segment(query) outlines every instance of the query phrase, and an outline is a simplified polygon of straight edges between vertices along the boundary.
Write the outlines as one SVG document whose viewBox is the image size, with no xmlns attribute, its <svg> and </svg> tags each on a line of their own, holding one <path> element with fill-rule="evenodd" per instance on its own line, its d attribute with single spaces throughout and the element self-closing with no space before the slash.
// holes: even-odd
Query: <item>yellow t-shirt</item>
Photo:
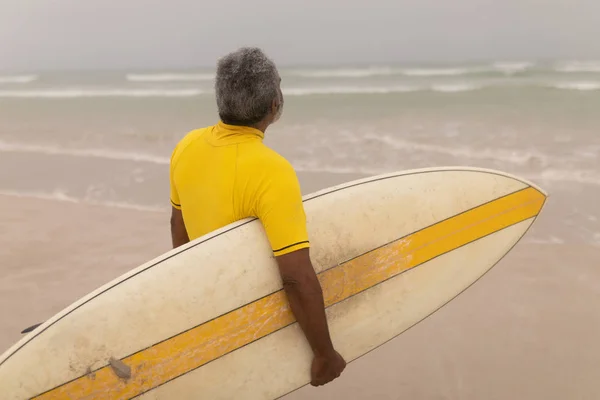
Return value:
<svg viewBox="0 0 600 400">
<path fill-rule="evenodd" d="M 289 162 L 263 143 L 264 133 L 254 128 L 229 125 L 220 122 L 216 125 L 190 132 L 176 145 L 171 158 L 170 171 L 171 203 L 176 209 L 181 209 L 188 237 L 192 240 L 241 219 L 255 217 L 261 220 L 274 253 L 278 256 L 309 246 L 305 215 L 299 183 L 295 171 Z"/>
</svg>

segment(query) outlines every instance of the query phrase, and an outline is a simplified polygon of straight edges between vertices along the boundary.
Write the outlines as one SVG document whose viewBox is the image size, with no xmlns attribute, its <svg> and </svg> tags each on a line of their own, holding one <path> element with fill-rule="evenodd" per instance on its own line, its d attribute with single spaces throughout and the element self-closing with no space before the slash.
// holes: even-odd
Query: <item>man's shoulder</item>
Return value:
<svg viewBox="0 0 600 400">
<path fill-rule="evenodd" d="M 282 171 L 294 171 L 292 164 L 283 156 L 273 149 L 262 143 L 255 143 L 253 146 L 253 151 L 248 157 L 250 162 L 256 166 L 264 168 L 274 172 Z"/>
<path fill-rule="evenodd" d="M 179 141 L 175 146 L 172 153 L 171 160 L 171 164 L 176 163 L 183 153 L 190 148 L 191 145 L 197 142 L 209 131 L 213 129 L 215 125 L 209 126 L 192 130 L 186 133 Z"/>
<path fill-rule="evenodd" d="M 175 147 L 176 150 L 185 148 L 199 139 L 208 132 L 214 128 L 214 126 L 208 126 L 201 128 L 195 129 L 188 132 L 179 140 Z"/>
</svg>

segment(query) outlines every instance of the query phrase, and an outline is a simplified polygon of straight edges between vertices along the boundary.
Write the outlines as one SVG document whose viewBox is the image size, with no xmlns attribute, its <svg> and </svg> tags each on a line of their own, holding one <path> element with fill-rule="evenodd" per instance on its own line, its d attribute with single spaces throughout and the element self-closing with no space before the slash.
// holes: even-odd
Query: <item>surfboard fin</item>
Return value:
<svg viewBox="0 0 600 400">
<path fill-rule="evenodd" d="M 34 325 L 33 325 L 27 328 L 22 331 L 21 330 L 21 334 L 23 334 L 28 333 L 32 331 L 42 324 L 43 323 L 39 323 Z"/>
<path fill-rule="evenodd" d="M 113 371 L 119 378 L 123 379 L 127 379 L 131 378 L 131 368 L 124 363 L 120 360 L 116 359 L 112 356 L 109 361 L 110 366 Z"/>
</svg>

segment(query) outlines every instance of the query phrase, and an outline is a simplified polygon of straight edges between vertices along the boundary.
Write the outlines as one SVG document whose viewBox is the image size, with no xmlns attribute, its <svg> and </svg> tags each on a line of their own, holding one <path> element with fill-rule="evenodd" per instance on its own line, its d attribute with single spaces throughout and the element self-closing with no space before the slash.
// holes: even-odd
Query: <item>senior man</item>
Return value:
<svg viewBox="0 0 600 400">
<path fill-rule="evenodd" d="M 282 114 L 284 102 L 280 86 L 281 79 L 275 65 L 259 48 L 242 48 L 219 59 L 215 81 L 216 99 L 220 120 L 217 124 L 190 132 L 176 145 L 171 158 L 170 173 L 172 213 L 171 220 L 171 234 L 174 248 L 236 221 L 249 217 L 258 218 L 262 223 L 276 259 L 290 306 L 314 353 L 311 369 L 311 385 L 316 386 L 323 385 L 339 377 L 347 363 L 333 347 L 325 314 L 322 290 L 310 259 L 306 220 L 299 183 L 295 171 L 289 162 L 262 142 L 268 127 L 279 119 Z"/>
</svg>

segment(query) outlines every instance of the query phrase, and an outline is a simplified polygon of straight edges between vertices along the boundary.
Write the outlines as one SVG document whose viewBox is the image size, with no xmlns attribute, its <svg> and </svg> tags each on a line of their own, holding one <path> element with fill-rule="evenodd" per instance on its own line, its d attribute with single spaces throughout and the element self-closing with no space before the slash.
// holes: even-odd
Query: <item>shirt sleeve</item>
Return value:
<svg viewBox="0 0 600 400">
<path fill-rule="evenodd" d="M 309 247 L 306 218 L 300 187 L 296 174 L 292 166 L 286 161 L 270 168 L 264 188 L 258 198 L 256 213 L 263 225 L 275 256 L 280 256 L 300 249 Z"/>
<path fill-rule="evenodd" d="M 175 186 L 174 174 L 175 164 L 176 166 L 178 152 L 176 147 L 172 154 L 170 162 L 169 181 L 170 179 L 170 201 L 172 206 L 177 209 L 181 209 L 181 204 L 179 196 L 176 185 Z"/>
</svg>

